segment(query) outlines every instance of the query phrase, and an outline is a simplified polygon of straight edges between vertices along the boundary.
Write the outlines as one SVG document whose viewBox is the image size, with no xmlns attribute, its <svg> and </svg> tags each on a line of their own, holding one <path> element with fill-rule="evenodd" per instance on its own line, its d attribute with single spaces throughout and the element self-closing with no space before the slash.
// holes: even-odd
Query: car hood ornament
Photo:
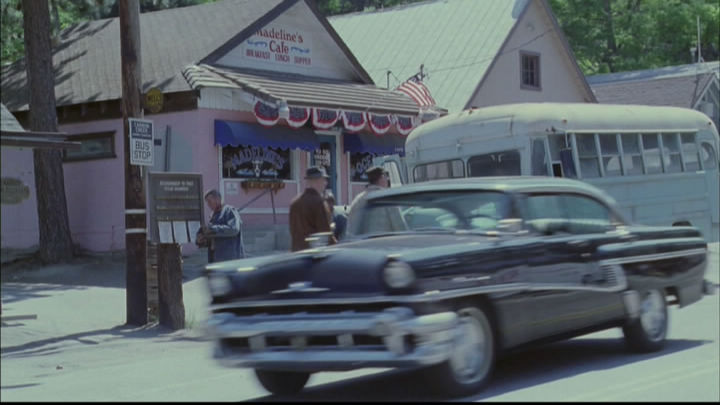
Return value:
<svg viewBox="0 0 720 405">
<path fill-rule="evenodd" d="M 271 294 L 301 293 L 304 292 L 321 292 L 328 291 L 328 288 L 316 287 L 312 287 L 312 282 L 308 281 L 301 281 L 295 282 L 289 284 L 287 289 L 284 289 L 271 291 Z"/>
</svg>

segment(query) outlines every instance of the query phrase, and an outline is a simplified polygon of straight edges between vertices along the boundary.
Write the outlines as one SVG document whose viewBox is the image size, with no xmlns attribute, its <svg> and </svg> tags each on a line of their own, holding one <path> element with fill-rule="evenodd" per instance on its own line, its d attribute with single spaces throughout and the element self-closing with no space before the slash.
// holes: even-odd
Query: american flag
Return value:
<svg viewBox="0 0 720 405">
<path fill-rule="evenodd" d="M 420 107 L 428 107 L 436 105 L 436 103 L 427 87 L 420 81 L 419 81 L 414 77 L 399 85 L 395 90 L 404 93 L 414 100 Z"/>
</svg>

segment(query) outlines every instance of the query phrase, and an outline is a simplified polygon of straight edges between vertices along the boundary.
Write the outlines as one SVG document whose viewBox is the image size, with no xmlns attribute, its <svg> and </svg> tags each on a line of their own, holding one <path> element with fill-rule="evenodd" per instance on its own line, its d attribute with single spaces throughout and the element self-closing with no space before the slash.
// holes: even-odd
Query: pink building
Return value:
<svg viewBox="0 0 720 405">
<path fill-rule="evenodd" d="M 287 216 L 290 200 L 304 189 L 302 177 L 308 165 L 323 164 L 331 176 L 330 185 L 339 204 L 348 204 L 365 185 L 364 170 L 376 155 L 403 153 L 404 136 L 424 119 L 431 118 L 443 110 L 422 110 L 408 95 L 376 87 L 374 83 L 310 0 L 229 0 L 203 5 L 141 14 L 141 50 L 143 94 L 154 88 L 162 91 L 162 102 L 146 102 L 144 118 L 153 121 L 155 130 L 154 171 L 202 173 L 204 189 L 218 188 L 230 204 L 242 208 L 246 243 L 257 249 L 282 249 L 288 247 Z M 64 151 L 65 184 L 73 242 L 93 251 L 124 250 L 124 187 L 119 26 L 117 18 L 90 22 L 64 31 L 54 53 L 59 129 L 83 144 L 81 149 Z M 37 244 L 38 236 L 32 154 L 27 148 L 2 148 L 2 177 L 20 179 L 32 191 L 27 199 L 18 204 L 2 205 L 2 248 L 22 248 Z M 24 66 L 19 62 L 2 71 L 2 100 L 22 124 L 27 119 L 28 99 Z"/>
</svg>

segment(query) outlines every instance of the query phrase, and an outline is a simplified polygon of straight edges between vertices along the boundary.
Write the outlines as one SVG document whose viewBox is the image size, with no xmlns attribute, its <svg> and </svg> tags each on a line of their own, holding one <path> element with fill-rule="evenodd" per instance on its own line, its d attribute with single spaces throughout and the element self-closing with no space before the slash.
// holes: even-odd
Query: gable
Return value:
<svg viewBox="0 0 720 405">
<path fill-rule="evenodd" d="M 363 82 L 362 77 L 352 62 L 305 1 L 299 1 L 223 55 L 219 56 L 213 64 L 228 67 L 289 73 L 321 78 L 350 81 Z"/>
<path fill-rule="evenodd" d="M 475 93 L 465 108 L 524 102 L 595 102 L 595 98 L 578 67 L 561 31 L 541 0 L 536 0 L 531 2 L 506 40 L 493 63 L 479 84 Z M 538 56 L 540 64 L 540 89 L 521 88 L 521 52 Z"/>
<path fill-rule="evenodd" d="M 394 88 L 418 72 L 421 64 L 428 75 L 423 80 L 439 106 L 455 112 L 464 107 L 529 0 L 431 0 L 370 12 L 354 13 L 330 17 L 329 21 L 378 86 L 385 88 L 388 84 L 388 70 L 391 70 L 389 87 Z"/>
</svg>

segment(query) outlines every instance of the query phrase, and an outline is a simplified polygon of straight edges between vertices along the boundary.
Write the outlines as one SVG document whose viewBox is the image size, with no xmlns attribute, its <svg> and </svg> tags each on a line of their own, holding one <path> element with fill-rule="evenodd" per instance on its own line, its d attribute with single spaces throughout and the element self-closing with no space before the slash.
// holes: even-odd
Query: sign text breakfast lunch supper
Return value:
<svg viewBox="0 0 720 405">
<path fill-rule="evenodd" d="M 244 42 L 244 54 L 247 58 L 269 62 L 289 65 L 306 66 L 312 66 L 311 53 L 311 45 L 308 35 L 299 31 L 287 31 L 284 29 L 266 28 L 260 30 L 254 35 Z"/>
</svg>

